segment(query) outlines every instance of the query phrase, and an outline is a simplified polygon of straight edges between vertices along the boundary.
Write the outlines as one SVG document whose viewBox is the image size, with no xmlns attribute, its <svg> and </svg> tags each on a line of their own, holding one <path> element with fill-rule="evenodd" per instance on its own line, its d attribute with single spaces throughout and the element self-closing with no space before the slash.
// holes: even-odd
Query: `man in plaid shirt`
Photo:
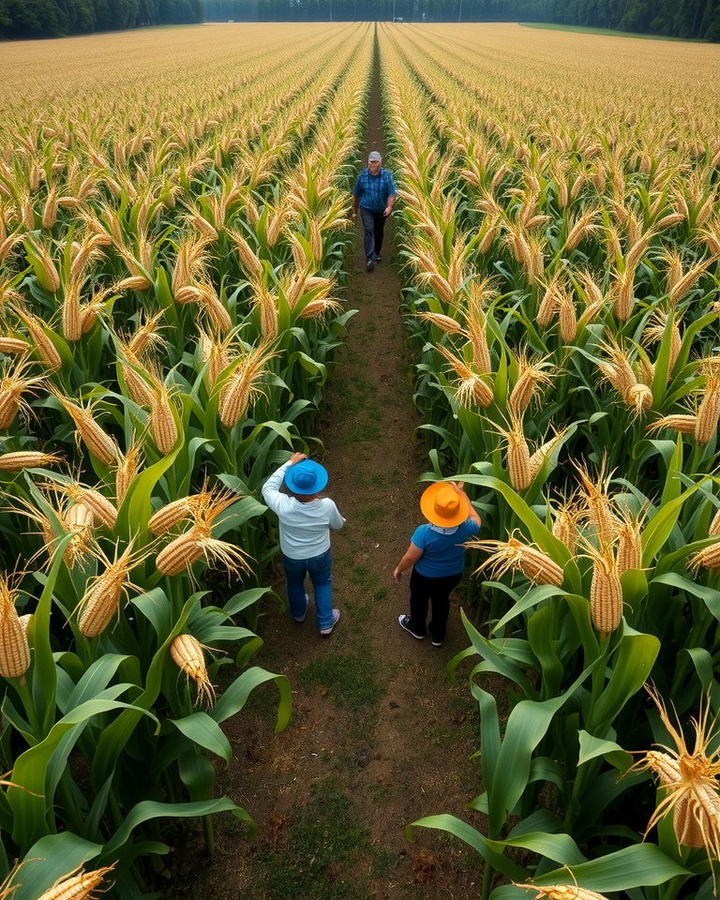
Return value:
<svg viewBox="0 0 720 900">
<path fill-rule="evenodd" d="M 364 229 L 364 247 L 367 271 L 372 271 L 376 262 L 380 262 L 385 220 L 392 212 L 397 193 L 392 174 L 381 166 L 382 158 L 380 152 L 372 151 L 368 158 L 368 168 L 363 170 L 356 180 L 353 190 L 353 207 L 355 215 L 360 214 Z"/>
</svg>

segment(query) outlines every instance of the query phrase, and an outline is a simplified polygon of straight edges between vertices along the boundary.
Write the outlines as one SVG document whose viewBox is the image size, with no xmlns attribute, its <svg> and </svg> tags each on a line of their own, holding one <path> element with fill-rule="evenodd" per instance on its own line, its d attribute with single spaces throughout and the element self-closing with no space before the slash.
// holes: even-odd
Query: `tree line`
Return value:
<svg viewBox="0 0 720 900">
<path fill-rule="evenodd" d="M 0 0 L 0 38 L 18 38 L 51 37 L 100 31 L 118 30 L 150 25 L 195 23 L 203 20 L 203 9 L 202 0 Z"/>
<path fill-rule="evenodd" d="M 508 21 L 543 22 L 596 27 L 676 37 L 720 41 L 720 0 L 203 0 L 42 0 L 0 0 L 0 38 L 44 37 L 131 28 L 150 25 L 193 23 L 203 21 L 267 21 L 384 20 L 401 19 L 405 21 Z"/>
<path fill-rule="evenodd" d="M 405 21 L 506 21 L 541 22 L 594 27 L 683 38 L 720 41 L 720 0 L 204 0 L 206 20 L 215 21 L 308 21 L 340 20 L 344 21 L 401 19 Z"/>
</svg>

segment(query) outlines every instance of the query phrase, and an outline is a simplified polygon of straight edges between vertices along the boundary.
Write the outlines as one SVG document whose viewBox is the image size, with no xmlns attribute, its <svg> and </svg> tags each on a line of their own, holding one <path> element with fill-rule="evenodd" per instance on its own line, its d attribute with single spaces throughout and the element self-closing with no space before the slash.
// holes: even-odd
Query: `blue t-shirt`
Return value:
<svg viewBox="0 0 720 900">
<path fill-rule="evenodd" d="M 414 567 L 417 572 L 426 577 L 444 577 L 463 573 L 465 548 L 461 545 L 479 532 L 479 525 L 469 518 L 454 529 L 440 528 L 427 523 L 419 526 L 412 535 L 411 543 L 423 551 L 423 555 Z"/>
<path fill-rule="evenodd" d="M 368 169 L 363 170 L 357 178 L 352 192 L 359 200 L 359 206 L 369 211 L 380 212 L 386 208 L 388 196 L 398 193 L 391 173 L 384 168 L 380 168 L 378 175 L 373 176 Z"/>
</svg>

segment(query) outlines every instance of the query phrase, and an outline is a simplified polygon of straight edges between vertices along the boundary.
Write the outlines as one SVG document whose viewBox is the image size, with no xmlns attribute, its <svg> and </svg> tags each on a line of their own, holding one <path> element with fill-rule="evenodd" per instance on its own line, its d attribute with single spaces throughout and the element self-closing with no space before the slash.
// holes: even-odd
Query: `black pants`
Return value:
<svg viewBox="0 0 720 900">
<path fill-rule="evenodd" d="M 372 259 L 375 254 L 380 255 L 384 236 L 385 218 L 382 211 L 378 212 L 373 212 L 360 206 L 360 213 L 364 229 L 364 248 L 366 260 Z"/>
<path fill-rule="evenodd" d="M 426 632 L 426 622 L 429 601 L 432 609 L 432 619 L 429 626 L 430 634 L 432 640 L 439 643 L 444 640 L 449 612 L 449 595 L 461 580 L 461 574 L 442 577 L 425 577 L 413 569 L 410 581 L 410 601 L 411 611 L 409 627 L 414 634 L 424 636 Z"/>
</svg>

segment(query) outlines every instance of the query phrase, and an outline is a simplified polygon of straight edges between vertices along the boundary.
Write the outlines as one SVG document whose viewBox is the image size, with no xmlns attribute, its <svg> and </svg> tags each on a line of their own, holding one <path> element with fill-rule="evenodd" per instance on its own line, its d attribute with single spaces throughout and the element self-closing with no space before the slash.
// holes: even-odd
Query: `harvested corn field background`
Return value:
<svg viewBox="0 0 720 900">
<path fill-rule="evenodd" d="M 251 23 L 174 28 L 0 45 L 0 644 L 3 683 L 0 896 L 32 900 L 81 883 L 119 897 L 552 897 L 709 898 L 720 853 L 717 746 L 720 499 L 717 452 L 720 414 L 720 52 L 716 46 L 531 29 L 514 24 Z M 278 565 L 276 520 L 261 502 L 260 485 L 294 449 L 324 460 L 348 528 L 334 543 L 338 628 L 327 641 L 289 620 Z M 397 628 L 408 594 L 389 579 L 420 517 L 417 500 L 424 481 L 463 480 L 484 525 L 468 552 L 468 578 L 453 600 L 447 642 L 435 650 Z M 352 182 L 371 149 L 380 149 L 400 188 L 381 265 L 366 273 L 351 212 Z"/>
</svg>

